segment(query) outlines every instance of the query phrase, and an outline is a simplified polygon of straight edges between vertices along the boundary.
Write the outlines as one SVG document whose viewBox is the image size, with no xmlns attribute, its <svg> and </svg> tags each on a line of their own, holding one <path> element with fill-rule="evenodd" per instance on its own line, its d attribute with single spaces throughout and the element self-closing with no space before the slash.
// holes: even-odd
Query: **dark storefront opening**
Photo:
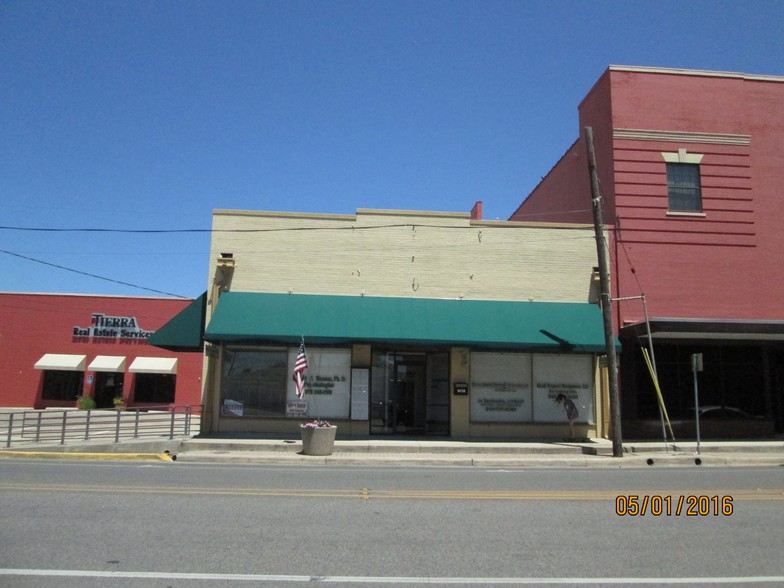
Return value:
<svg viewBox="0 0 784 588">
<path fill-rule="evenodd" d="M 449 435 L 449 355 L 445 352 L 430 353 L 420 352 L 394 352 L 380 351 L 373 353 L 372 370 L 370 429 L 371 434 L 436 435 Z"/>
<path fill-rule="evenodd" d="M 124 374 L 112 372 L 97 372 L 95 375 L 95 384 L 93 396 L 96 403 L 96 408 L 114 408 L 113 399 L 117 396 L 123 396 L 123 390 Z"/>
<path fill-rule="evenodd" d="M 712 341 L 653 341 L 658 379 L 668 415 L 674 426 L 676 438 L 690 439 L 694 436 L 695 418 L 694 374 L 692 370 L 692 354 L 702 354 L 704 370 L 697 375 L 701 431 L 703 438 L 763 438 L 782 430 L 782 404 L 783 394 L 780 370 L 773 360 L 782 353 L 760 344 L 729 344 Z M 660 415 L 656 392 L 639 344 L 625 342 L 622 358 L 626 388 L 621 392 L 624 399 L 624 419 L 630 420 L 630 427 L 623 428 L 626 435 L 649 436 L 646 432 L 639 431 L 642 421 L 660 423 Z"/>
</svg>

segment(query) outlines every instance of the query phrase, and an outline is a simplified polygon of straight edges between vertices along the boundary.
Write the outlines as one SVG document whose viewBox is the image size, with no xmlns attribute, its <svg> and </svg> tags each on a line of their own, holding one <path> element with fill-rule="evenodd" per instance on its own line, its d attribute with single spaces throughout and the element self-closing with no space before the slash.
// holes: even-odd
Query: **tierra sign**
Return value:
<svg viewBox="0 0 784 588">
<path fill-rule="evenodd" d="M 152 335 L 153 331 L 147 331 L 139 327 L 136 317 L 128 316 L 112 316 L 99 313 L 92 313 L 92 324 L 88 327 L 83 327 L 77 326 L 73 327 L 73 336 L 84 338 L 107 338 L 129 340 L 146 340 Z"/>
</svg>

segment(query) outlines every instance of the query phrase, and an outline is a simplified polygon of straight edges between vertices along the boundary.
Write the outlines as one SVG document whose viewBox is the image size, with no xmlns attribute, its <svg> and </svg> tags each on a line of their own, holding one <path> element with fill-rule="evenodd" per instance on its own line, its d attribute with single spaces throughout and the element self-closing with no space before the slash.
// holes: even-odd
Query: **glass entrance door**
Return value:
<svg viewBox="0 0 784 588">
<path fill-rule="evenodd" d="M 444 353 L 433 354 L 408 352 L 379 352 L 373 354 L 372 376 L 370 402 L 371 406 L 371 434 L 397 434 L 410 435 L 449 434 L 448 355 Z"/>
<path fill-rule="evenodd" d="M 449 353 L 439 353 L 429 354 L 427 358 L 427 396 L 426 405 L 427 433 L 437 435 L 450 435 L 449 423 L 450 413 L 450 390 Z"/>
</svg>

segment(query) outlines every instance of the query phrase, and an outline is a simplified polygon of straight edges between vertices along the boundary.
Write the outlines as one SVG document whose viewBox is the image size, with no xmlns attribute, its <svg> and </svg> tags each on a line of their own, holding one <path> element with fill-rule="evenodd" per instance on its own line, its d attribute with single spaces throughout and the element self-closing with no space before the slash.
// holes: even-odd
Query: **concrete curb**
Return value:
<svg viewBox="0 0 784 588">
<path fill-rule="evenodd" d="M 7 452 L 31 452 L 67 454 L 71 453 L 120 454 L 132 453 L 141 454 L 157 454 L 164 453 L 177 454 L 181 450 L 183 439 L 147 440 L 136 440 L 132 439 L 118 442 L 92 441 L 75 442 L 68 444 L 55 444 L 33 443 L 21 444 L 5 449 L 0 449 L 0 453 Z"/>
<path fill-rule="evenodd" d="M 312 465 L 402 467 L 436 466 L 501 468 L 622 468 L 677 467 L 743 467 L 784 466 L 784 455 L 762 454 L 681 455 L 643 454 L 626 455 L 620 459 L 609 456 L 571 455 L 519 455 L 479 453 L 475 454 L 444 453 L 440 454 L 414 453 L 334 453 L 329 456 L 307 456 L 299 453 L 265 452 L 204 452 L 194 451 L 179 454 L 178 460 L 187 463 L 214 463 L 240 465 Z"/>
</svg>

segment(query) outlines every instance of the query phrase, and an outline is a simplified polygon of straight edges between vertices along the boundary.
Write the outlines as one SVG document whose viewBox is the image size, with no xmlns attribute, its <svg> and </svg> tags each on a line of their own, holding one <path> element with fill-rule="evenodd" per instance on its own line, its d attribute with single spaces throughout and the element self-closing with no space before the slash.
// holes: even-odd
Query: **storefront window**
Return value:
<svg viewBox="0 0 784 588">
<path fill-rule="evenodd" d="M 513 353 L 489 353 L 479 352 L 471 354 L 471 397 L 470 408 L 471 420 L 475 422 L 527 422 L 532 420 L 531 397 L 531 354 Z"/>
<path fill-rule="evenodd" d="M 67 401 L 74 400 L 77 396 L 82 394 L 82 389 L 84 376 L 84 372 L 80 371 L 54 370 L 44 370 L 43 381 L 42 400 L 56 400 Z"/>
<path fill-rule="evenodd" d="M 558 422 L 564 420 L 566 403 L 560 396 L 570 401 L 578 410 L 577 422 L 594 423 L 593 357 L 589 355 L 576 355 L 475 352 L 471 354 L 471 390 L 470 413 L 472 422 Z"/>
<path fill-rule="evenodd" d="M 307 348 L 308 369 L 305 373 L 305 382 L 303 398 L 299 399 L 296 395 L 295 387 L 292 377 L 287 377 L 287 405 L 286 416 L 295 417 L 345 419 L 349 418 L 351 391 L 351 351 L 346 349 Z M 288 374 L 292 374 L 299 348 L 293 347 L 288 351 Z"/>
<path fill-rule="evenodd" d="M 169 404 L 174 402 L 176 383 L 176 375 L 168 374 L 137 373 L 135 377 L 134 392 L 134 402 L 138 403 Z"/>
<path fill-rule="evenodd" d="M 297 397 L 292 375 L 299 347 L 285 348 L 228 348 L 224 351 L 221 396 L 221 413 L 225 416 L 279 418 L 349 418 L 351 382 L 351 351 L 347 349 L 306 348 L 308 367 L 304 375 L 305 382 L 303 399 Z"/>
<path fill-rule="evenodd" d="M 221 406 L 222 414 L 229 416 L 272 417 L 281 417 L 285 415 L 288 365 L 288 355 L 285 349 L 229 349 L 224 350 L 223 359 L 221 398 Z"/>
<path fill-rule="evenodd" d="M 569 404 L 559 396 L 568 399 L 577 411 L 576 422 L 594 423 L 593 357 L 586 355 L 572 355 L 538 354 L 533 356 L 534 394 L 534 420 L 540 422 L 557 422 L 566 419 L 566 409 Z"/>
</svg>

